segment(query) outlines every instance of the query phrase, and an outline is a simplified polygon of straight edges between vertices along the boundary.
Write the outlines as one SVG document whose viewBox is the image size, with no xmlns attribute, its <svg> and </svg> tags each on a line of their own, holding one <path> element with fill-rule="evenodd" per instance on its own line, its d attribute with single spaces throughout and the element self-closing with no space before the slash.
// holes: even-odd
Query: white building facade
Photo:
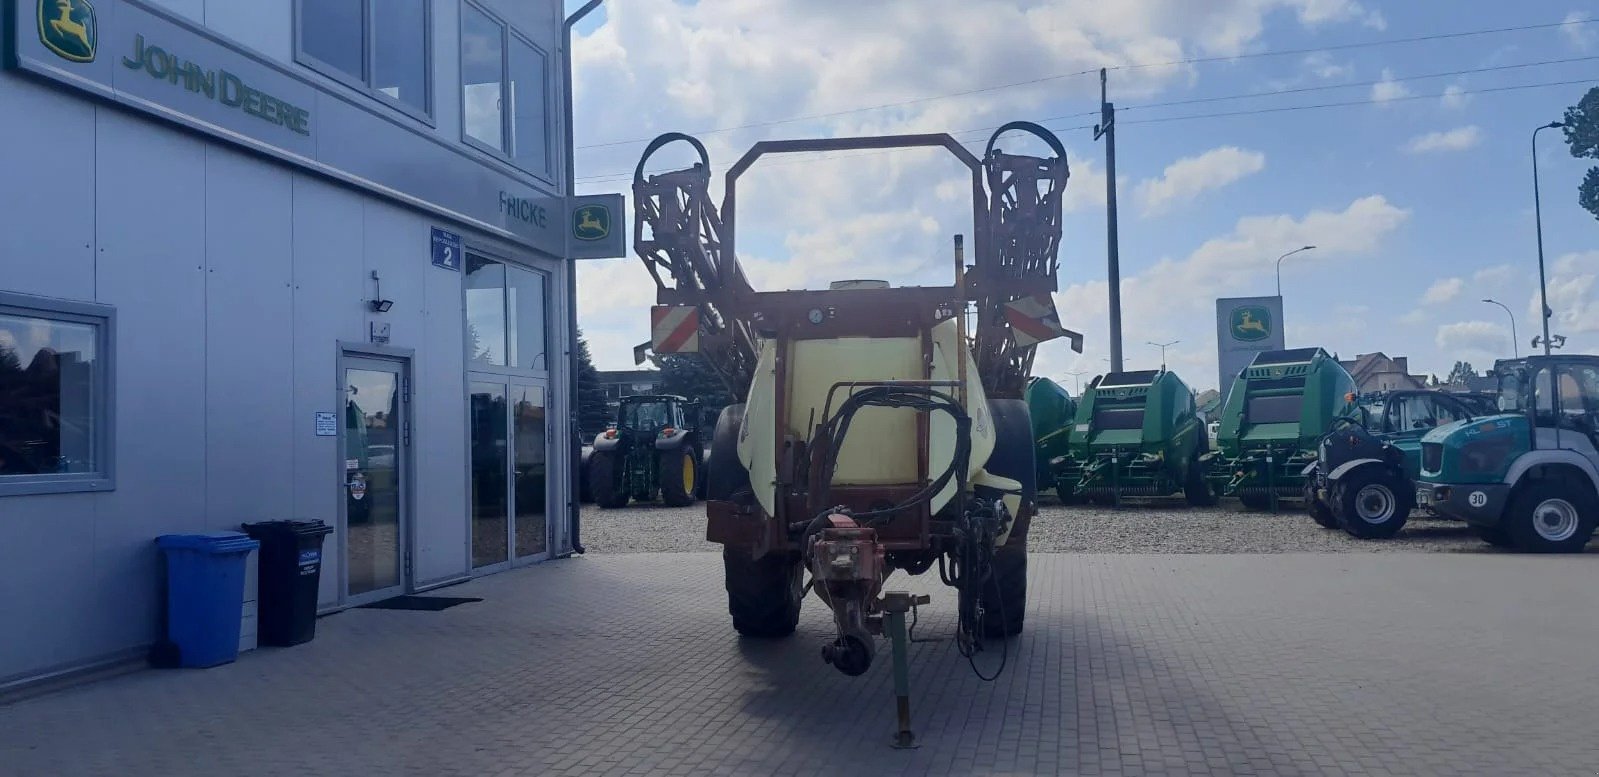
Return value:
<svg viewBox="0 0 1599 777">
<path fill-rule="evenodd" d="M 15 0 L 0 78 L 0 414 L 0 689 L 139 656 L 158 637 L 163 608 L 156 535 L 237 529 L 243 521 L 319 518 L 335 528 L 324 544 L 320 599 L 324 611 L 417 591 L 571 552 L 571 526 L 568 272 L 573 255 L 621 255 L 619 199 L 565 200 L 561 2 L 543 0 Z"/>
</svg>

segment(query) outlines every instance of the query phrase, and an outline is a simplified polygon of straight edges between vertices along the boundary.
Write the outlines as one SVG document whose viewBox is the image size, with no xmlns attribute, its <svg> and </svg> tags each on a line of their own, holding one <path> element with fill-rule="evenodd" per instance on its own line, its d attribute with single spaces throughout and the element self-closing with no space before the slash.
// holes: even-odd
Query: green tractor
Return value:
<svg viewBox="0 0 1599 777">
<path fill-rule="evenodd" d="M 700 408 L 698 403 L 670 395 L 623 396 L 618 412 L 618 421 L 596 437 L 586 463 L 588 490 L 600 508 L 618 508 L 626 506 L 630 500 L 653 501 L 657 495 L 668 506 L 680 507 L 693 504 L 700 491 L 703 446 L 699 430 Z"/>
<path fill-rule="evenodd" d="M 1302 498 L 1308 465 L 1315 460 L 1317 443 L 1337 418 L 1353 413 L 1354 380 L 1338 361 L 1319 347 L 1260 352 L 1234 381 L 1225 401 L 1215 449 L 1200 456 L 1216 494 L 1237 497 L 1246 508 L 1276 510 L 1281 497 Z"/>
<path fill-rule="evenodd" d="M 1415 501 L 1437 514 L 1465 521 L 1479 537 L 1491 544 L 1531 552 L 1581 552 L 1599 525 L 1599 355 L 1538 356 L 1499 361 L 1493 370 L 1499 381 L 1499 413 L 1439 426 L 1421 439 L 1421 480 Z"/>
<path fill-rule="evenodd" d="M 1048 378 L 1034 377 L 1029 380 L 1024 396 L 1029 410 L 1035 447 L 1036 483 L 1045 484 L 1053 482 L 1052 462 L 1070 453 L 1070 438 L 1078 404 L 1063 387 Z"/>
<path fill-rule="evenodd" d="M 1085 500 L 1118 505 L 1124 497 L 1156 497 L 1182 493 L 1191 505 L 1211 505 L 1216 499 L 1206 480 L 1202 458 L 1209 446 L 1204 422 L 1197 412 L 1193 392 L 1175 373 L 1164 370 L 1115 372 L 1096 379 L 1082 396 L 1070 442 L 1070 454 L 1056 463 L 1053 479 L 1063 504 Z"/>
</svg>

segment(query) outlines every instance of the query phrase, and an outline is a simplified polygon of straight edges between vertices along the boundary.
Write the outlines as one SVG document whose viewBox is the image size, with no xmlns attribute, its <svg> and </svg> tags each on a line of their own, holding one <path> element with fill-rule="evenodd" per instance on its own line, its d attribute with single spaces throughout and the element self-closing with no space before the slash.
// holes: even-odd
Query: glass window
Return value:
<svg viewBox="0 0 1599 777">
<path fill-rule="evenodd" d="M 429 71 L 428 46 L 429 26 L 425 0 L 372 0 L 373 50 L 374 54 L 372 86 L 379 92 L 424 112 L 428 110 L 427 88 Z"/>
<path fill-rule="evenodd" d="M 306 54 L 358 81 L 365 81 L 365 0 L 302 0 L 299 17 L 301 50 Z"/>
<path fill-rule="evenodd" d="M 518 558 L 543 553 L 547 550 L 548 529 L 546 515 L 547 471 L 547 428 L 543 388 L 536 386 L 512 385 L 514 459 L 515 553 Z"/>
<path fill-rule="evenodd" d="M 364 86 L 373 92 L 425 113 L 429 112 L 430 50 L 430 23 L 427 0 L 299 0 L 299 50 L 311 60 L 306 64 L 324 72 Z"/>
<path fill-rule="evenodd" d="M 0 494 L 41 493 L 110 488 L 108 397 L 109 383 L 106 351 L 109 341 L 110 311 L 97 306 L 77 305 L 59 308 L 40 300 L 40 308 L 32 307 L 33 298 L 0 295 Z M 10 304 L 12 300 L 30 305 Z"/>
<path fill-rule="evenodd" d="M 1250 397 L 1247 402 L 1245 415 L 1248 422 L 1256 424 L 1269 423 L 1297 423 L 1300 419 L 1303 401 L 1302 397 L 1297 395 L 1281 396 Z"/>
<path fill-rule="evenodd" d="M 546 63 L 543 53 L 513 34 L 510 38 L 509 55 L 509 98 L 512 147 L 509 154 L 523 167 L 531 171 L 544 172 L 548 169 L 548 142 L 545 112 L 546 100 Z"/>
<path fill-rule="evenodd" d="M 466 136 L 499 151 L 507 151 L 504 141 L 502 89 L 505 65 L 505 27 L 471 4 L 462 4 L 462 81 L 464 108 L 463 122 Z"/>
<path fill-rule="evenodd" d="M 472 254 L 468 254 L 466 284 L 466 308 L 469 355 L 469 362 L 494 366 L 507 366 L 507 327 L 505 303 L 506 265 Z"/>
<path fill-rule="evenodd" d="M 545 280 L 544 275 L 512 266 L 508 269 L 507 286 L 508 325 L 510 340 L 510 351 L 513 361 L 510 366 L 539 371 L 547 371 L 549 367 L 547 353 L 547 337 L 545 316 L 546 304 Z"/>
</svg>

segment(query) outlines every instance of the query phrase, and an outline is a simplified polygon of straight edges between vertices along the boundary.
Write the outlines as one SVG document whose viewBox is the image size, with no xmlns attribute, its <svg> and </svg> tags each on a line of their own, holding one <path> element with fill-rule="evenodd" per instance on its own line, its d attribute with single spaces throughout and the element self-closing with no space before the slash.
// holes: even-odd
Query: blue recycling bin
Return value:
<svg viewBox="0 0 1599 777">
<path fill-rule="evenodd" d="M 241 626 L 241 614 L 248 553 L 259 547 L 259 542 L 240 532 L 219 532 L 210 534 L 166 535 L 157 538 L 157 545 L 165 552 L 167 571 L 167 649 L 176 651 L 174 664 L 185 667 L 210 667 L 234 661 L 237 657 Z"/>
</svg>

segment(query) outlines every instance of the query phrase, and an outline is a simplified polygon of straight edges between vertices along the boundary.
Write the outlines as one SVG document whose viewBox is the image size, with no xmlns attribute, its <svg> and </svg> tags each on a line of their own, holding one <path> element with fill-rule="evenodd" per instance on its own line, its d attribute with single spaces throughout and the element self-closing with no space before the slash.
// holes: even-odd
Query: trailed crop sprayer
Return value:
<svg viewBox="0 0 1599 777">
<path fill-rule="evenodd" d="M 884 582 L 895 569 L 918 575 L 937 566 L 942 580 L 958 591 L 957 645 L 970 658 L 987 639 L 1019 634 L 1026 610 L 1026 539 L 1037 496 L 1033 438 L 1024 392 L 1038 342 L 1066 335 L 1080 352 L 1081 336 L 1061 328 L 1053 303 L 1061 229 L 1061 197 L 1068 179 L 1066 155 L 1055 135 L 1037 125 L 1014 121 L 993 134 L 981 159 L 946 134 L 757 142 L 727 173 L 720 208 L 709 198 L 710 161 L 703 145 L 687 134 L 662 134 L 647 147 L 633 176 L 635 250 L 659 286 L 650 342 L 657 353 L 697 351 L 724 380 L 735 399 L 716 422 L 707 465 L 707 539 L 720 544 L 733 628 L 746 637 L 779 638 L 794 632 L 807 591 L 832 610 L 833 634 L 821 649 L 824 660 L 847 675 L 866 673 L 875 656 L 877 637 L 886 633 L 892 641 L 900 716 L 899 745 L 910 745 L 905 616 L 928 597 L 884 591 Z M 764 157 L 774 154 L 920 147 L 945 148 L 969 170 L 974 229 L 970 266 L 956 236 L 953 285 L 892 287 L 884 281 L 841 281 L 826 290 L 755 291 L 735 256 L 737 186 L 742 175 Z M 649 157 L 671 142 L 692 145 L 700 161 L 685 169 L 646 175 Z M 1031 134 L 1049 146 L 1051 156 L 1014 155 L 999 150 L 1001 135 L 1014 131 Z"/>
</svg>

